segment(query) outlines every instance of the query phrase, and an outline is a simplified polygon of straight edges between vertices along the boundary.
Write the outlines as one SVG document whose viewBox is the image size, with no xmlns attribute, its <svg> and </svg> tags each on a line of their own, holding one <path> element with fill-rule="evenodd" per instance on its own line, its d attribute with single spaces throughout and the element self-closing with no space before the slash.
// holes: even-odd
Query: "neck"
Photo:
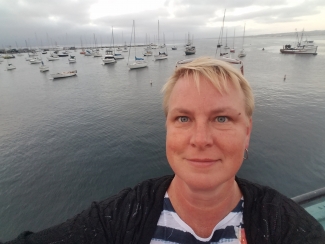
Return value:
<svg viewBox="0 0 325 244">
<path fill-rule="evenodd" d="M 188 224 L 194 231 L 198 235 L 202 237 L 206 237 L 210 236 L 213 229 L 217 224 L 233 210 L 238 203 L 242 195 L 236 182 L 234 179 L 227 182 L 221 185 L 216 189 L 203 190 L 201 189 L 192 189 L 184 182 L 176 176 L 175 176 L 168 190 L 168 194 L 171 202 L 176 212 L 184 222 Z"/>
</svg>

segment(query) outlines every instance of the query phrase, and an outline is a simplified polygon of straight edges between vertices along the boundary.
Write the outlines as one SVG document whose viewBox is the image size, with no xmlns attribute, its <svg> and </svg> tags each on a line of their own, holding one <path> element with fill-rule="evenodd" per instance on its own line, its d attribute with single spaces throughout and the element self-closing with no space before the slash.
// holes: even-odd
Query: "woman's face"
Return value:
<svg viewBox="0 0 325 244">
<path fill-rule="evenodd" d="M 246 115 L 245 110 L 244 95 L 242 91 L 230 86 L 228 94 L 221 95 L 211 83 L 201 76 L 199 91 L 192 77 L 182 78 L 178 80 L 170 95 L 168 111 L 166 122 L 167 133 L 166 140 L 166 152 L 168 161 L 176 176 L 190 187 L 196 189 L 212 190 L 224 183 L 233 182 L 234 178 L 242 163 L 245 149 L 248 148 L 252 124 L 251 118 Z"/>
</svg>

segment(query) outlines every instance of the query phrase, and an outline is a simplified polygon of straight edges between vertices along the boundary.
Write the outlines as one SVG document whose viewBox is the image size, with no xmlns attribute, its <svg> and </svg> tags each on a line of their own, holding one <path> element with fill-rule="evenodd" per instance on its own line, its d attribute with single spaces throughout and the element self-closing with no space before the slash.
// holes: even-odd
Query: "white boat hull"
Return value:
<svg viewBox="0 0 325 244">
<path fill-rule="evenodd" d="M 52 61 L 59 60 L 59 58 L 57 57 L 47 57 L 48 61 Z"/>
<path fill-rule="evenodd" d="M 7 68 L 7 70 L 11 70 L 16 69 L 16 67 L 12 65 L 8 65 Z"/>
<path fill-rule="evenodd" d="M 44 65 L 43 65 L 39 67 L 40 71 L 40 72 L 44 72 L 49 71 L 49 67 Z"/>
<path fill-rule="evenodd" d="M 286 54 L 310 54 L 317 55 L 317 49 L 316 47 L 314 48 L 300 48 L 284 49 L 280 49 L 280 52 Z"/>
<path fill-rule="evenodd" d="M 245 54 L 244 50 L 241 50 L 239 54 L 238 55 L 239 59 L 241 57 L 245 57 L 246 56 L 246 52 Z"/>
<path fill-rule="evenodd" d="M 163 60 L 168 58 L 168 55 L 154 55 L 155 60 Z"/>
<path fill-rule="evenodd" d="M 103 59 L 103 63 L 106 64 L 114 63 L 117 61 L 114 59 L 105 59 L 107 60 Z"/>
<path fill-rule="evenodd" d="M 41 63 L 41 60 L 39 59 L 32 59 L 28 61 L 31 63 L 29 64 L 36 64 Z"/>
<path fill-rule="evenodd" d="M 121 55 L 116 55 L 115 53 L 114 58 L 117 59 L 124 59 L 124 56 L 120 54 Z"/>
<path fill-rule="evenodd" d="M 72 76 L 76 76 L 77 74 L 77 70 L 73 70 L 75 71 L 59 72 L 61 73 L 51 74 L 51 75 L 53 79 L 62 78 L 70 77 Z"/>
<path fill-rule="evenodd" d="M 136 61 L 130 64 L 128 64 L 128 67 L 131 69 L 135 69 L 147 67 L 147 65 L 148 65 L 146 61 Z"/>
<path fill-rule="evenodd" d="M 115 63 L 116 62 L 116 58 L 111 54 L 107 55 L 106 54 L 102 60 L 104 64 L 108 64 Z"/>
</svg>

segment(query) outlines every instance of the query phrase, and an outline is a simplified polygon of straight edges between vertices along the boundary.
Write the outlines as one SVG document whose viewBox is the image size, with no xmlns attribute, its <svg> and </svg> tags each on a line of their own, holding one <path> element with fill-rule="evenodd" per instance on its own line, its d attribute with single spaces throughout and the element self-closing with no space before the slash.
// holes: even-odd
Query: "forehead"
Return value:
<svg viewBox="0 0 325 244">
<path fill-rule="evenodd" d="M 195 78 L 191 75 L 185 76 L 179 78 L 176 82 L 171 92 L 171 96 L 176 95 L 180 93 L 190 93 L 189 95 L 212 95 L 224 96 L 229 95 L 235 93 L 242 93 L 242 90 L 239 88 L 232 82 L 228 80 L 222 81 L 217 80 L 213 82 L 207 78 L 201 75 Z"/>
<path fill-rule="evenodd" d="M 214 85 L 211 81 L 204 77 L 200 77 L 198 83 L 196 83 L 192 76 L 187 77 L 183 77 L 177 80 L 176 84 L 171 92 L 170 97 L 168 103 L 168 111 L 180 105 L 188 107 L 195 107 L 198 105 L 205 106 L 209 106 L 212 104 L 221 104 L 224 106 L 238 106 L 242 107 L 244 103 L 244 96 L 242 91 L 233 85 L 229 82 L 226 91 L 220 92 Z"/>
</svg>

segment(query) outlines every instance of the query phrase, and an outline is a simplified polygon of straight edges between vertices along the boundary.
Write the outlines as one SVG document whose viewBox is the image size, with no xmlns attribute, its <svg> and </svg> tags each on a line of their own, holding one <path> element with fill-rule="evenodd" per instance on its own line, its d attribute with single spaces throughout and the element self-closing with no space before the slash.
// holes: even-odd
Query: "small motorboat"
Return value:
<svg viewBox="0 0 325 244">
<path fill-rule="evenodd" d="M 114 56 L 115 59 L 124 59 L 124 56 L 123 55 L 119 53 L 115 53 Z"/>
<path fill-rule="evenodd" d="M 30 64 L 37 64 L 42 62 L 42 61 L 39 57 L 35 57 L 29 60 Z"/>
<path fill-rule="evenodd" d="M 71 55 L 70 56 L 68 60 L 69 60 L 69 63 L 75 63 L 76 61 L 76 60 L 75 56 Z"/>
<path fill-rule="evenodd" d="M 67 51 L 63 51 L 60 53 L 58 53 L 58 56 L 61 57 L 65 57 L 69 56 L 69 55 Z"/>
<path fill-rule="evenodd" d="M 10 63 L 8 63 L 7 66 L 7 70 L 11 70 L 16 69 L 16 67 Z"/>
<path fill-rule="evenodd" d="M 116 61 L 116 57 L 115 59 L 114 55 L 110 54 L 107 54 L 107 56 L 106 54 L 102 60 L 104 64 L 108 64 L 117 62 Z"/>
<path fill-rule="evenodd" d="M 41 61 L 42 65 L 39 67 L 40 71 L 40 72 L 44 72 L 49 71 L 49 67 L 45 65 L 44 65 L 43 61 Z"/>
<path fill-rule="evenodd" d="M 51 74 L 52 78 L 55 79 L 60 78 L 64 78 L 74 76 L 78 75 L 77 74 L 77 70 L 73 70 L 75 71 L 70 71 L 60 72 L 55 74 Z"/>
</svg>

